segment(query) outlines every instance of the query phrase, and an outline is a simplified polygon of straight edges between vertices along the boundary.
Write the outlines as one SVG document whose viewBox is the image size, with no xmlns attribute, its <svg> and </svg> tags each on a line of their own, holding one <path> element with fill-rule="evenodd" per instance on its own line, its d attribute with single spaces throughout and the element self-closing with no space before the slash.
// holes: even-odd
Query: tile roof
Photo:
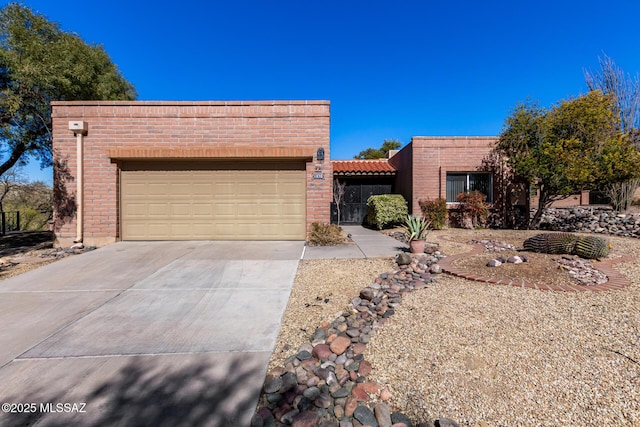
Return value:
<svg viewBox="0 0 640 427">
<path fill-rule="evenodd" d="M 395 175 L 396 170 L 393 166 L 389 164 L 387 159 L 381 159 L 379 160 L 332 160 L 333 171 L 334 175 Z"/>
</svg>

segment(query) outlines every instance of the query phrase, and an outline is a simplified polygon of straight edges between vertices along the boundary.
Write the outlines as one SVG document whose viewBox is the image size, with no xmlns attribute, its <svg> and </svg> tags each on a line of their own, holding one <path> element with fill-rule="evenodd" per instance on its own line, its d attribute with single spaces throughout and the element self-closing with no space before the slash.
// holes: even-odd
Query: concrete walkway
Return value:
<svg viewBox="0 0 640 427">
<path fill-rule="evenodd" d="M 0 402 L 16 405 L 2 408 L 0 425 L 80 426 L 248 426 L 257 402 L 303 248 L 303 242 L 122 242 L 66 259 L 0 282 Z"/>
<path fill-rule="evenodd" d="M 321 247 L 319 246 L 309 246 L 305 248 L 304 259 L 338 259 L 361 258 L 375 258 L 394 257 L 398 252 L 408 251 L 408 245 L 404 244 L 393 238 L 385 235 L 377 231 L 365 228 L 361 226 L 342 226 L 343 230 L 350 235 L 354 243 L 350 245 Z"/>
</svg>

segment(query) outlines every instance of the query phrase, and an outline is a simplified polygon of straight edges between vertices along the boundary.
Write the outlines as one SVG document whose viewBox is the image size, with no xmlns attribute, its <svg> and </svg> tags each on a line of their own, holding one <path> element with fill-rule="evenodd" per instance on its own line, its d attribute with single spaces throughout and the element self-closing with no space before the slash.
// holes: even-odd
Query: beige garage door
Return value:
<svg viewBox="0 0 640 427">
<path fill-rule="evenodd" d="M 306 176 L 303 163 L 258 163 L 234 164 L 224 163 L 172 164 L 159 162 L 154 164 L 129 164 L 121 169 L 121 236 L 125 240 L 304 240 L 306 232 Z"/>
</svg>

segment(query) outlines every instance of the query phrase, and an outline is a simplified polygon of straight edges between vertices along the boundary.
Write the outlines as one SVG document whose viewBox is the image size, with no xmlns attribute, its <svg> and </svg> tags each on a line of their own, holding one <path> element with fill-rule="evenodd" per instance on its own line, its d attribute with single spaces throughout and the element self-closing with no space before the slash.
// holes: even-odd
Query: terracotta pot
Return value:
<svg viewBox="0 0 640 427">
<path fill-rule="evenodd" d="M 413 240 L 409 242 L 409 244 L 411 253 L 424 253 L 426 240 Z"/>
</svg>

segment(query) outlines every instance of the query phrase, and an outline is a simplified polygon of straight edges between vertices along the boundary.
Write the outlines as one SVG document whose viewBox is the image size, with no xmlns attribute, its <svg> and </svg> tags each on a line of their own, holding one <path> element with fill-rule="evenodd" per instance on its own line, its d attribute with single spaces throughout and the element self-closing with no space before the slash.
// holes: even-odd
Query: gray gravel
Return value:
<svg viewBox="0 0 640 427">
<path fill-rule="evenodd" d="M 391 406 L 417 420 L 447 417 L 466 425 L 515 426 L 640 426 L 640 263 L 634 261 L 616 267 L 634 283 L 620 291 L 592 293 L 549 292 L 473 282 L 448 276 L 441 277 L 438 283 L 428 288 L 405 295 L 402 303 L 380 333 L 374 336 L 369 344 L 367 357 L 374 367 L 370 377 L 392 392 Z M 486 233 L 502 240 L 527 237 L 527 232 L 456 232 L 441 233 L 440 237 L 454 236 L 458 242 L 474 238 L 487 238 Z M 612 238 L 616 252 L 640 256 L 640 240 Z M 448 254 L 463 250 L 459 243 L 448 245 L 447 240 L 441 240 L 441 248 Z M 438 237 L 438 233 L 431 233 L 430 238 Z"/>
</svg>

